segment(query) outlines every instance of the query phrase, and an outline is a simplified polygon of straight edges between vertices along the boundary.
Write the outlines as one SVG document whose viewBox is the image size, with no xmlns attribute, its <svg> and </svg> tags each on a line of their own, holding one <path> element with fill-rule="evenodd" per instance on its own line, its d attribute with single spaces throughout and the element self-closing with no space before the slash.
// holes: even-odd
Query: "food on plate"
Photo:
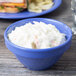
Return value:
<svg viewBox="0 0 76 76">
<path fill-rule="evenodd" d="M 31 0 L 31 4 L 30 2 L 28 9 L 30 12 L 34 12 L 39 13 L 43 11 L 43 10 L 47 10 L 51 8 L 52 7 L 54 3 L 53 0 Z"/>
<path fill-rule="evenodd" d="M 37 49 L 41 49 L 54 47 L 59 45 L 65 42 L 66 41 L 65 34 L 59 32 L 59 31 L 54 25 L 50 24 L 46 24 L 42 22 L 39 22 L 33 21 L 33 25 L 32 23 L 28 23 L 19 27 L 16 27 L 15 30 L 14 30 L 10 33 L 8 34 L 8 38 L 10 41 L 11 42 L 19 46 L 27 48 Z"/>
<path fill-rule="evenodd" d="M 15 13 L 19 12 L 27 8 L 27 1 L 31 2 L 30 1 L 32 0 L 0 0 L 0 12 Z"/>
<path fill-rule="evenodd" d="M 51 8 L 52 7 L 54 3 L 53 4 L 53 0 L 0 0 L 0 12 L 14 13 L 20 12 L 25 9 L 27 8 L 29 10 L 27 11 L 39 13 L 43 11 L 43 10 L 47 10 Z"/>
</svg>

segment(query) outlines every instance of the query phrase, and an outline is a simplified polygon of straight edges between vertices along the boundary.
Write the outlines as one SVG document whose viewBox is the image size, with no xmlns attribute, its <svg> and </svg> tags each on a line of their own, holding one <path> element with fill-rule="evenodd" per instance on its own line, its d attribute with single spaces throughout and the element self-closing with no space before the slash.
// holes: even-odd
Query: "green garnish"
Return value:
<svg viewBox="0 0 76 76">
<path fill-rule="evenodd" d="M 0 9 L 4 9 L 4 6 L 0 6 Z"/>
<path fill-rule="evenodd" d="M 24 8 L 19 7 L 15 7 L 20 11 L 24 10 L 22 9 Z"/>
<path fill-rule="evenodd" d="M 29 0 L 26 0 L 27 4 L 27 9 L 29 6 Z"/>
</svg>

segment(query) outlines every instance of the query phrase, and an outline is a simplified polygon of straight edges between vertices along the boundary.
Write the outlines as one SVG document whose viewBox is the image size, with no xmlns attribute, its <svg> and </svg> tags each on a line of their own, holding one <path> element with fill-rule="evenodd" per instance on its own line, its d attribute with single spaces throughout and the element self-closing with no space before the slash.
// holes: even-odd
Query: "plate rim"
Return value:
<svg viewBox="0 0 76 76">
<path fill-rule="evenodd" d="M 5 16 L 0 16 L 0 19 L 22 19 L 27 18 L 31 18 L 39 16 L 44 15 L 48 13 L 52 12 L 60 6 L 62 2 L 62 0 L 55 0 L 58 1 L 57 4 L 56 3 L 54 7 L 49 9 L 49 10 L 44 11 L 35 15 L 30 16 L 26 17 L 25 16 L 19 17 L 11 17 L 7 16 L 9 17 Z M 7 14 L 8 16 L 8 13 Z"/>
</svg>

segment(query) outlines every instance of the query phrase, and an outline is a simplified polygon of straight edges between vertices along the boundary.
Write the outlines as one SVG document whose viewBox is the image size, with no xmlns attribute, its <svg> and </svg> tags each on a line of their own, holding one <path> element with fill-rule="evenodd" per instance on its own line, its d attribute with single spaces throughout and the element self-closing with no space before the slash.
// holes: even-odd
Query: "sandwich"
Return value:
<svg viewBox="0 0 76 76">
<path fill-rule="evenodd" d="M 0 12 L 9 13 L 17 13 L 22 11 L 28 7 L 28 4 L 32 1 L 30 0 L 0 0 Z"/>
</svg>

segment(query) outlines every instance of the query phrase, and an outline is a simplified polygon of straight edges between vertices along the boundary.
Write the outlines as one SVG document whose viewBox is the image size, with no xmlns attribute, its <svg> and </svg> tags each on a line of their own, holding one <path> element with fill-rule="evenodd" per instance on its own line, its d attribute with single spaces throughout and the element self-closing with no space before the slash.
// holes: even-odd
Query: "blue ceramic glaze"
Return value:
<svg viewBox="0 0 76 76">
<path fill-rule="evenodd" d="M 66 25 L 58 21 L 52 19 L 42 18 L 32 18 L 30 19 L 25 19 L 14 23 L 9 26 L 5 31 L 4 36 L 6 46 L 14 55 L 15 53 L 15 55 L 20 62 L 26 67 L 32 70 L 42 70 L 46 69 L 50 67 L 57 62 L 64 53 L 67 49 L 68 51 L 69 46 L 70 48 L 72 37 L 72 32 L 70 28 Z M 14 31 L 15 27 L 18 27 L 23 25 L 29 22 L 33 23 L 31 22 L 36 21 L 40 22 L 41 21 L 47 24 L 54 24 L 52 25 L 56 26 L 57 29 L 62 33 L 66 34 L 66 40 L 67 38 L 66 42 L 56 47 L 44 49 L 33 49 L 25 48 L 18 46 L 14 44 L 9 41 L 7 36 L 9 32 L 10 33 L 13 29 Z"/>
<path fill-rule="evenodd" d="M 16 19 L 27 18 L 39 16 L 49 13 L 53 11 L 60 6 L 61 2 L 63 1 L 61 0 L 54 0 L 54 4 L 53 7 L 48 10 L 44 11 L 40 13 L 36 13 L 30 12 L 26 10 L 22 12 L 16 13 L 0 13 L 0 18 L 7 19 Z"/>
</svg>

